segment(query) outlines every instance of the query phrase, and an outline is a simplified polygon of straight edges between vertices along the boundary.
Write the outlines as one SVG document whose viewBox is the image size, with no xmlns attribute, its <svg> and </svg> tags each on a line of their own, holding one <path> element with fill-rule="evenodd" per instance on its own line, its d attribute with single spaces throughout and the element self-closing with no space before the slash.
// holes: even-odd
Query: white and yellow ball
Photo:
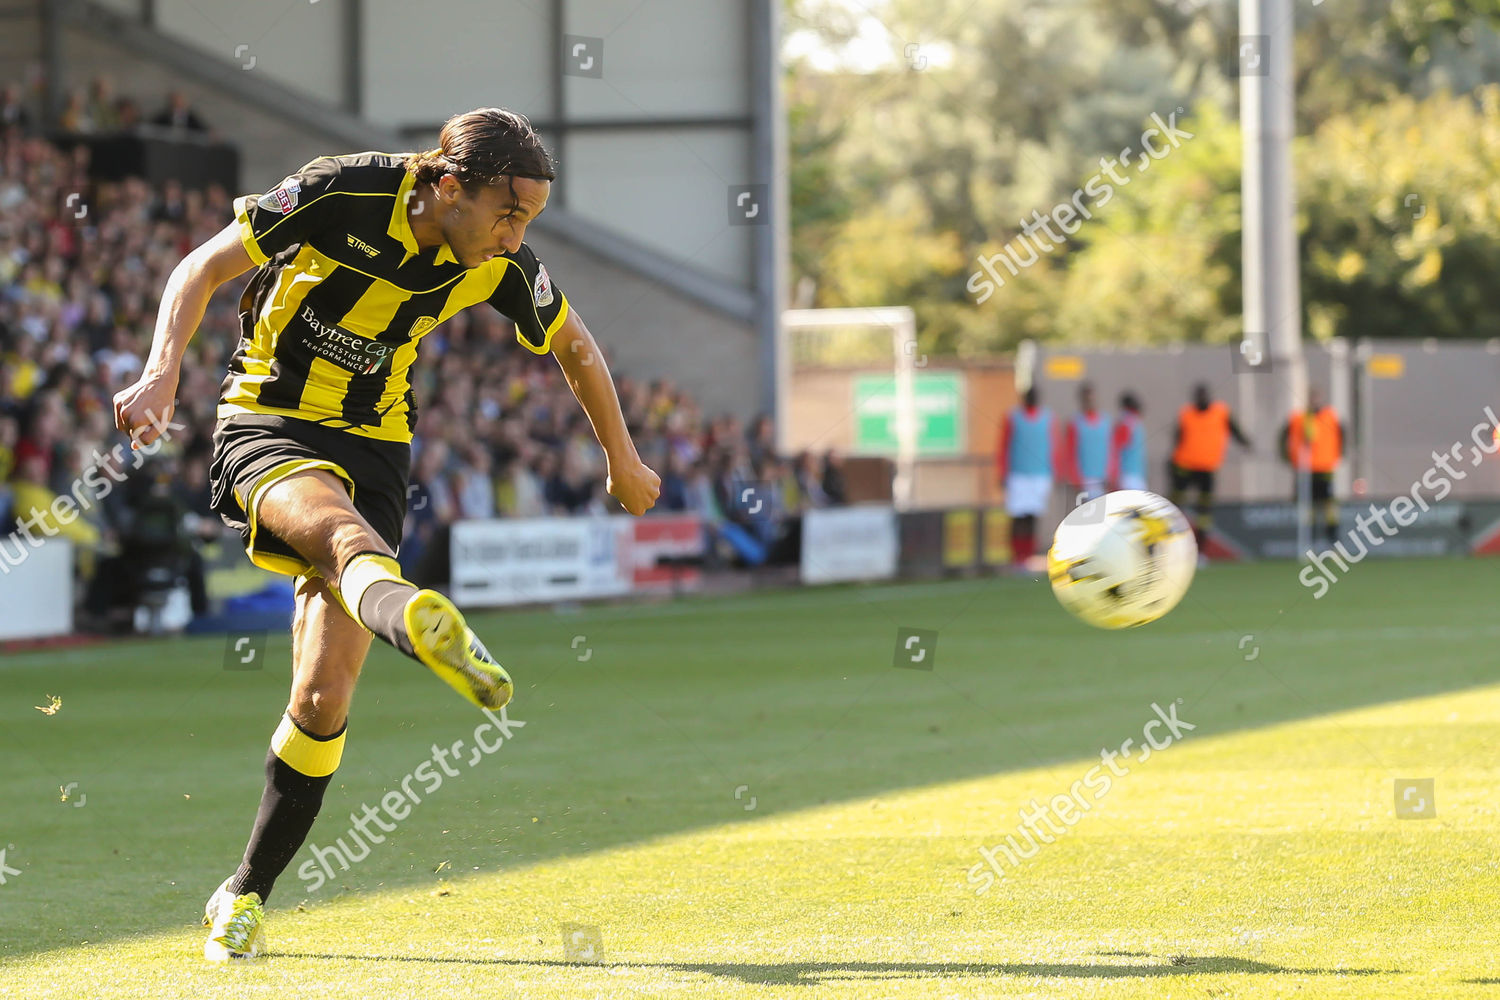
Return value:
<svg viewBox="0 0 1500 1000">
<path fill-rule="evenodd" d="M 1053 591 L 1064 608 L 1086 623 L 1109 630 L 1136 627 L 1157 620 L 1178 604 L 1191 584 L 1197 564 L 1197 546 L 1189 521 L 1175 505 L 1154 493 L 1138 490 L 1115 491 L 1072 510 L 1057 528 L 1048 557 L 1048 571 Z"/>
</svg>

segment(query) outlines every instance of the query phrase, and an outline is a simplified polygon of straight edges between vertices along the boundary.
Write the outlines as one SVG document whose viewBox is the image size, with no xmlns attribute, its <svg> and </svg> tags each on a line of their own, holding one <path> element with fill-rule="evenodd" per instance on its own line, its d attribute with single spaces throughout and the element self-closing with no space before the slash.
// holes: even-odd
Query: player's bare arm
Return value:
<svg viewBox="0 0 1500 1000">
<path fill-rule="evenodd" d="M 660 477 L 641 460 L 630 436 L 614 385 L 602 352 L 575 310 L 571 311 L 552 339 L 552 351 L 564 373 L 569 385 L 585 412 L 606 455 L 608 466 L 607 489 L 631 515 L 642 515 L 655 504 L 660 492 Z"/>
<path fill-rule="evenodd" d="M 160 433 L 151 418 L 154 414 L 164 426 L 173 413 L 182 355 L 204 316 L 210 298 L 218 287 L 249 270 L 254 264 L 241 242 L 237 224 L 232 223 L 187 255 L 173 271 L 163 291 L 150 353 L 137 382 L 115 394 L 113 401 L 116 428 L 132 436 L 132 448 L 151 443 Z"/>
</svg>

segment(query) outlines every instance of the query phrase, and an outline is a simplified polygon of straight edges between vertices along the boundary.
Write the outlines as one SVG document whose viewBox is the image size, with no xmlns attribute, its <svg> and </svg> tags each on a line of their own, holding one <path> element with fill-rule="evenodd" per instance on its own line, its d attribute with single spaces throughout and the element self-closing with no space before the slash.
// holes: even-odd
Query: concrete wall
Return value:
<svg viewBox="0 0 1500 1000">
<path fill-rule="evenodd" d="M 1281 377 L 1277 372 L 1248 373 L 1248 367 L 1236 360 L 1232 345 L 1177 345 L 1161 349 L 1117 350 L 1096 347 L 1073 349 L 1052 345 L 1039 353 L 1034 381 L 1045 403 L 1061 421 L 1077 413 L 1077 389 L 1084 380 L 1093 384 L 1100 409 L 1113 413 L 1121 393 L 1129 388 L 1142 400 L 1147 431 L 1148 488 L 1163 495 L 1170 489 L 1165 464 L 1175 443 L 1177 412 L 1189 398 L 1193 384 L 1207 383 L 1215 399 L 1226 400 L 1236 420 L 1253 443 L 1256 451 L 1248 455 L 1231 443 L 1215 487 L 1221 499 L 1253 499 L 1289 496 L 1293 478 L 1279 458 L 1278 434 L 1288 415 L 1255 414 L 1250 408 L 1253 384 L 1247 380 Z M 1332 398 L 1333 369 L 1327 347 L 1308 344 L 1306 354 L 1309 384 L 1323 387 L 1326 398 Z M 1260 462 L 1267 486 L 1255 497 L 1249 488 L 1251 462 Z"/>
<path fill-rule="evenodd" d="M 1491 435 L 1500 406 L 1500 342 L 1438 342 L 1374 340 L 1359 347 L 1360 388 L 1355 430 L 1369 443 L 1356 463 L 1356 474 L 1365 478 L 1371 495 L 1392 496 L 1409 492 L 1413 483 L 1434 467 L 1433 452 L 1450 453 L 1450 463 L 1464 478 L 1450 477 L 1456 496 L 1500 496 L 1500 454 L 1486 457 L 1477 447 L 1495 448 Z M 1458 444 L 1457 457 L 1450 452 Z"/>
<path fill-rule="evenodd" d="M 456 112 L 478 106 L 502 105 L 537 119 L 549 117 L 555 108 L 550 92 L 553 57 L 550 3 L 498 3 L 493 0 L 442 0 L 441 4 L 419 5 L 401 0 L 365 0 L 361 40 L 368 54 L 362 65 L 363 114 L 369 120 L 390 130 L 438 124 Z M 391 60 L 416 54 L 420 57 L 399 63 L 397 71 Z"/>
<path fill-rule="evenodd" d="M 165 35 L 240 66 L 251 67 L 245 71 L 264 73 L 284 84 L 313 95 L 330 105 L 340 105 L 344 87 L 345 65 L 343 40 L 347 0 L 296 0 L 290 3 L 247 3 L 242 0 L 156 0 L 156 29 Z"/>
<path fill-rule="evenodd" d="M 747 289 L 750 284 L 753 227 L 729 224 L 729 187 L 749 181 L 749 138 L 742 132 L 725 129 L 663 129 L 649 131 L 590 131 L 569 137 L 563 165 L 567 208 L 666 257 Z"/>
<path fill-rule="evenodd" d="M 629 271 L 579 245 L 537 230 L 526 238 L 608 354 L 614 371 L 646 379 L 666 375 L 700 399 L 708 415 L 724 410 L 747 418 L 756 411 L 759 401 L 758 337 L 752 328 Z"/>
<path fill-rule="evenodd" d="M 322 97 L 328 104 L 340 103 L 346 70 L 342 40 L 349 0 L 299 0 L 286 4 L 248 3 L 241 0 L 155 0 L 155 26 L 163 35 L 236 65 L 254 64 L 252 71 L 265 73 L 284 84 Z M 95 0 L 102 8 L 138 20 L 145 17 L 146 0 Z M 24 0 L 34 7 L 36 0 Z"/>
</svg>

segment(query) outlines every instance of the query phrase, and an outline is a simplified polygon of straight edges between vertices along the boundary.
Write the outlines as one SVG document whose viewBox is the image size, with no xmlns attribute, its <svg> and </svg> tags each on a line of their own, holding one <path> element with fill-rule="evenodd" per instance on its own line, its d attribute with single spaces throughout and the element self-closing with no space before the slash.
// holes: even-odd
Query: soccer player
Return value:
<svg viewBox="0 0 1500 1000">
<path fill-rule="evenodd" d="M 1080 504 L 1102 495 L 1109 470 L 1112 419 L 1096 410 L 1094 387 L 1085 381 L 1078 389 L 1079 410 L 1067 424 L 1063 445 L 1064 465 L 1070 477 L 1069 482 L 1077 487 L 1078 495 L 1071 499 Z"/>
<path fill-rule="evenodd" d="M 1004 488 L 1006 508 L 1011 520 L 1011 540 L 1014 566 L 1018 569 L 1028 569 L 1028 562 L 1036 551 L 1037 519 L 1045 513 L 1053 481 L 1055 437 L 1052 413 L 1040 405 L 1038 390 L 1033 386 L 1026 390 L 1021 406 L 1015 407 L 1008 415 L 1000 437 L 997 456 L 997 471 Z"/>
<path fill-rule="evenodd" d="M 220 961 L 254 957 L 263 947 L 264 904 L 276 880 L 307 837 L 343 751 L 350 700 L 373 635 L 423 664 L 476 706 L 497 710 L 511 699 L 513 684 L 445 596 L 405 581 L 397 563 L 416 410 L 410 378 L 421 338 L 461 309 L 486 302 L 516 324 L 520 344 L 537 355 L 552 353 L 593 426 L 608 459 L 608 490 L 633 515 L 643 514 L 658 497 L 659 478 L 636 454 L 602 352 L 522 236 L 547 203 L 555 168 L 524 116 L 488 107 L 452 117 L 441 130 L 439 148 L 411 154 L 364 153 L 317 158 L 264 194 L 236 199 L 236 220 L 182 260 L 164 289 L 150 356 L 139 380 L 114 397 L 116 424 L 138 447 L 153 442 L 172 415 L 182 357 L 215 287 L 257 267 L 240 300 L 241 338 L 220 392 L 211 469 L 214 508 L 241 536 L 253 563 L 295 578 L 291 695 L 266 757 L 266 785 L 241 864 L 207 902 L 205 957 Z"/>
<path fill-rule="evenodd" d="M 1191 400 L 1179 410 L 1174 450 L 1170 461 L 1171 501 L 1181 508 L 1186 490 L 1195 489 L 1194 532 L 1201 552 L 1207 530 L 1211 526 L 1215 476 L 1224 459 L 1231 435 L 1247 452 L 1253 446 L 1234 420 L 1226 403 L 1212 400 L 1208 385 L 1200 383 L 1194 387 Z"/>
<path fill-rule="evenodd" d="M 1321 505 L 1324 539 L 1330 547 L 1338 536 L 1338 505 L 1333 493 L 1333 475 L 1343 456 L 1344 431 L 1336 413 L 1331 406 L 1325 404 L 1319 389 L 1309 388 L 1307 408 L 1291 414 L 1283 430 L 1283 455 L 1299 478 L 1304 473 L 1309 474 L 1311 499 L 1315 505 Z M 1294 482 L 1293 500 L 1297 499 L 1297 487 Z"/>
<path fill-rule="evenodd" d="M 1109 480 L 1116 489 L 1145 490 L 1147 486 L 1146 432 L 1142 419 L 1141 404 L 1133 392 L 1125 391 L 1119 399 L 1119 413 L 1115 421 L 1110 450 L 1110 467 Z"/>
</svg>

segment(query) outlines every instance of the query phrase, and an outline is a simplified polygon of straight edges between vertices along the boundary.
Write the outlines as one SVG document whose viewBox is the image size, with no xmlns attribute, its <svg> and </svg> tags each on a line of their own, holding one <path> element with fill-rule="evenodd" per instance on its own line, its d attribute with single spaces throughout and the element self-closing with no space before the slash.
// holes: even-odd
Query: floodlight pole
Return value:
<svg viewBox="0 0 1500 1000">
<path fill-rule="evenodd" d="M 1239 385 L 1240 410 L 1258 454 L 1247 463 L 1246 494 L 1263 497 L 1272 491 L 1277 463 L 1279 429 L 1286 416 L 1306 403 L 1306 375 L 1301 346 L 1299 268 L 1291 146 L 1295 125 L 1292 63 L 1294 18 L 1291 0 L 1241 0 L 1239 54 L 1243 158 L 1242 175 L 1243 337 Z"/>
</svg>

